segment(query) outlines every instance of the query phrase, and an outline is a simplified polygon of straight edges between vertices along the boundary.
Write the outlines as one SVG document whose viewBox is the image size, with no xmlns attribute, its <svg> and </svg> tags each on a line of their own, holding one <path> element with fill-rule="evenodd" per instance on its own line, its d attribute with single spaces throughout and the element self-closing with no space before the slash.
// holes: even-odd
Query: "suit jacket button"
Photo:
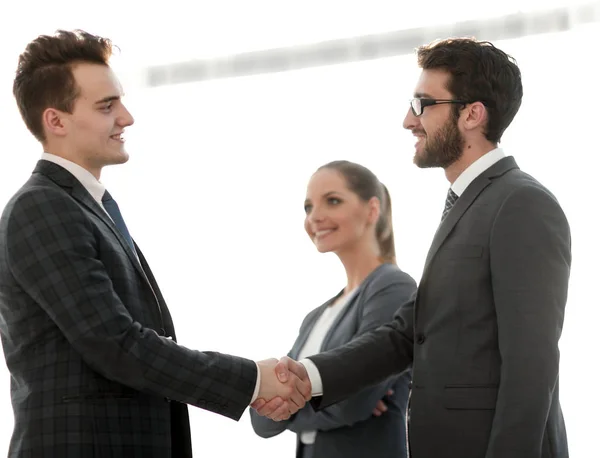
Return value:
<svg viewBox="0 0 600 458">
<path fill-rule="evenodd" d="M 425 341 L 425 336 L 422 334 L 418 334 L 417 336 L 416 343 L 420 345 L 424 343 Z"/>
</svg>

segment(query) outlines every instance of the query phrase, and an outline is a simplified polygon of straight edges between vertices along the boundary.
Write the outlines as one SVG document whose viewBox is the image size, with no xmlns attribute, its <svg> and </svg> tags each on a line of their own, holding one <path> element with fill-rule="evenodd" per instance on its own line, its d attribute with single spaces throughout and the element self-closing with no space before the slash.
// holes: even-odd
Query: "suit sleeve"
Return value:
<svg viewBox="0 0 600 458">
<path fill-rule="evenodd" d="M 493 293 L 497 316 L 499 348 L 502 362 L 500 382 L 494 418 L 486 458 L 523 457 L 539 456 L 552 398 L 558 378 L 559 362 L 558 342 L 562 331 L 571 261 L 571 241 L 568 223 L 556 200 L 548 192 L 536 187 L 522 187 L 508 197 L 498 213 L 491 232 L 490 256 Z"/>
<path fill-rule="evenodd" d="M 342 427 L 350 426 L 370 418 L 374 408 L 379 400 L 385 397 L 386 393 L 397 381 L 399 377 L 393 376 L 375 385 L 366 387 L 342 401 L 317 411 L 313 409 L 312 405 L 308 404 L 296 414 L 288 429 L 298 432 L 309 430 L 317 430 L 326 431 Z M 400 306 L 408 301 L 416 289 L 416 284 L 412 278 L 405 274 L 402 280 L 388 285 L 384 288 L 365 298 L 364 310 L 356 336 L 363 335 L 372 331 L 391 320 Z"/>
<path fill-rule="evenodd" d="M 140 391 L 200 407 L 238 420 L 249 403 L 258 377 L 254 361 L 215 352 L 199 352 L 181 346 L 135 321 L 113 288 L 112 281 L 99 257 L 95 228 L 79 205 L 58 190 L 38 189 L 24 193 L 18 198 L 8 221 L 6 253 L 13 276 L 22 288 L 50 317 L 68 341 L 90 367 L 105 377 Z"/>
<path fill-rule="evenodd" d="M 378 301 L 395 301 L 400 305 L 392 321 L 364 334 L 341 347 L 309 357 L 318 369 L 323 385 L 323 397 L 312 397 L 311 406 L 318 411 L 346 399 L 368 387 L 383 382 L 390 376 L 404 372 L 413 364 L 413 314 L 416 289 L 414 282 L 399 284 L 394 284 L 380 293 Z M 372 403 L 371 409 L 376 405 Z M 400 303 L 403 298 L 405 303 Z M 363 409 L 361 415 L 365 415 Z"/>
</svg>

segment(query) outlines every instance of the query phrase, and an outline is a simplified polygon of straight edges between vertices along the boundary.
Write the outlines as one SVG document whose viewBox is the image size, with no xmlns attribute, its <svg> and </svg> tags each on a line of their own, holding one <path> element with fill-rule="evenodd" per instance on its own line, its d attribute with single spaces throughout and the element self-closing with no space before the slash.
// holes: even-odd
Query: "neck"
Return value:
<svg viewBox="0 0 600 458">
<path fill-rule="evenodd" d="M 445 176 L 452 185 L 460 175 L 472 164 L 480 158 L 497 147 L 497 145 L 485 140 L 482 141 L 467 141 L 460 158 L 449 166 L 445 168 Z"/>
<path fill-rule="evenodd" d="M 70 153 L 70 151 L 66 148 L 59 148 L 47 144 L 43 146 L 44 152 L 57 156 L 74 163 L 78 165 L 83 168 L 89 172 L 100 182 L 101 168 L 92 167 L 84 161 L 82 159 L 79 155 Z"/>
<path fill-rule="evenodd" d="M 345 293 L 348 293 L 358 287 L 371 272 L 380 265 L 383 264 L 378 254 L 371 249 L 367 250 L 355 250 L 351 252 L 341 253 L 337 253 L 345 269 L 347 277 L 347 285 L 345 289 Z"/>
</svg>

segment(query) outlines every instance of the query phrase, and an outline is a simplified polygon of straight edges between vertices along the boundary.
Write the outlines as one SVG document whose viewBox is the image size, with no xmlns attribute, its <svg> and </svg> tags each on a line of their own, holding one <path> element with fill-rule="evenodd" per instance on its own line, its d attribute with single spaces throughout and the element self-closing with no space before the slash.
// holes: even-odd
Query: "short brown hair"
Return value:
<svg viewBox="0 0 600 458">
<path fill-rule="evenodd" d="M 447 88 L 454 98 L 469 102 L 480 101 L 486 106 L 488 113 L 488 122 L 485 131 L 486 139 L 493 143 L 499 143 L 505 130 L 513 120 L 521 105 L 523 91 L 520 71 L 514 59 L 487 41 L 479 41 L 469 38 L 450 38 L 419 47 L 417 51 L 419 65 L 423 70 L 432 69 L 446 70 L 450 75 Z M 453 107 L 458 114 L 460 105 Z"/>
<path fill-rule="evenodd" d="M 71 113 L 79 92 L 72 71 L 73 65 L 80 62 L 95 63 L 103 65 L 107 65 L 113 50 L 111 40 L 90 34 L 81 30 L 69 31 L 59 30 L 53 35 L 41 35 L 28 44 L 24 52 L 19 56 L 16 74 L 13 85 L 13 92 L 21 115 L 27 127 L 34 136 L 41 142 L 45 141 L 42 120 L 42 113 L 50 107 L 66 112 Z"/>
<path fill-rule="evenodd" d="M 344 177 L 348 189 L 357 195 L 362 201 L 367 202 L 373 197 L 377 197 L 380 202 L 380 215 L 375 227 L 377 240 L 380 250 L 381 261 L 396 264 L 396 259 L 395 246 L 392 219 L 391 200 L 390 195 L 385 185 L 383 185 L 372 171 L 362 165 L 352 162 L 344 160 L 340 160 L 331 162 L 320 167 L 318 170 L 329 169 L 337 171 Z"/>
</svg>

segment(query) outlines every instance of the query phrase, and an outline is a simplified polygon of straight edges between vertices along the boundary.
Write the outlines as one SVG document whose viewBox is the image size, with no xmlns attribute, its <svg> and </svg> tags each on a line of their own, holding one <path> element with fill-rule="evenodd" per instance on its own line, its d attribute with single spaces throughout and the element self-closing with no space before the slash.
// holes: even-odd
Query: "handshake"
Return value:
<svg viewBox="0 0 600 458">
<path fill-rule="evenodd" d="M 276 421 L 286 420 L 302 408 L 312 397 L 312 387 L 305 367 L 301 364 L 288 357 L 284 357 L 280 360 L 272 359 L 257 362 L 260 373 L 260 385 L 257 398 L 250 406 L 255 409 L 259 415 L 264 416 Z"/>
</svg>

